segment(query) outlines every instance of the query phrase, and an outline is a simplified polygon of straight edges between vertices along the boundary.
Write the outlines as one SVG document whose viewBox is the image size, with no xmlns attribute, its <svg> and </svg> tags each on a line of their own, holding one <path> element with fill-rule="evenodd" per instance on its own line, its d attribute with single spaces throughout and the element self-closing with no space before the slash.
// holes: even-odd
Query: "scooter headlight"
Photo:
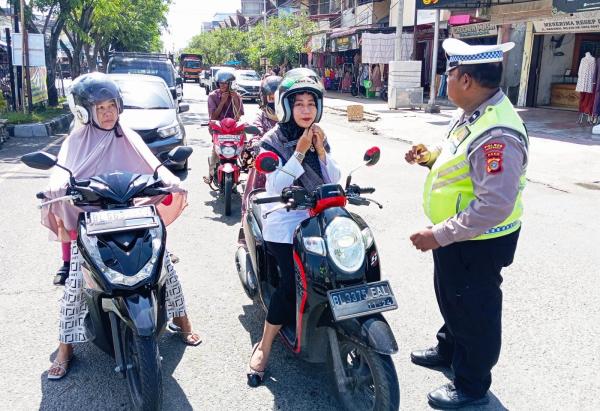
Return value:
<svg viewBox="0 0 600 411">
<path fill-rule="evenodd" d="M 326 242 L 328 251 L 332 262 L 341 270 L 349 273 L 356 272 L 363 264 L 365 256 L 365 244 L 363 239 L 363 235 L 358 225 L 351 219 L 344 217 L 338 217 L 329 223 L 325 231 Z"/>
<path fill-rule="evenodd" d="M 162 235 L 162 227 L 149 229 L 152 239 L 152 256 L 139 272 L 130 276 L 117 271 L 106 266 L 101 257 L 97 243 L 99 239 L 94 235 L 88 236 L 84 227 L 81 231 L 80 236 L 86 250 L 95 264 L 101 271 L 105 278 L 113 284 L 128 286 L 133 286 L 150 277 L 156 264 L 162 264 L 162 261 L 158 261 L 158 257 L 161 245 Z"/>
<path fill-rule="evenodd" d="M 230 158 L 234 157 L 236 154 L 236 148 L 232 146 L 221 146 L 221 149 L 220 149 L 222 157 Z"/>
</svg>

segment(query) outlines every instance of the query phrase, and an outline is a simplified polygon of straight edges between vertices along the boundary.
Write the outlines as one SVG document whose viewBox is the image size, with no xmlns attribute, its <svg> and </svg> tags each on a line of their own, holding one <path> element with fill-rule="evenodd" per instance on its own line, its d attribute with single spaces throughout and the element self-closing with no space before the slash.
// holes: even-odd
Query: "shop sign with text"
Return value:
<svg viewBox="0 0 600 411">
<path fill-rule="evenodd" d="M 345 51 L 349 50 L 358 49 L 357 35 L 353 35 L 349 36 L 336 38 L 331 40 L 331 50 L 337 52 Z"/>
<path fill-rule="evenodd" d="M 596 12 L 594 13 L 587 13 L 584 15 L 576 16 L 569 16 L 542 20 L 533 22 L 535 31 L 539 33 L 572 33 L 583 32 L 600 31 L 600 13 Z"/>
<path fill-rule="evenodd" d="M 457 26 L 453 26 L 451 29 L 451 35 L 452 37 L 461 39 L 466 38 L 471 38 L 491 36 L 497 36 L 498 30 L 496 24 L 486 22 L 482 23 L 472 24 Z"/>
</svg>

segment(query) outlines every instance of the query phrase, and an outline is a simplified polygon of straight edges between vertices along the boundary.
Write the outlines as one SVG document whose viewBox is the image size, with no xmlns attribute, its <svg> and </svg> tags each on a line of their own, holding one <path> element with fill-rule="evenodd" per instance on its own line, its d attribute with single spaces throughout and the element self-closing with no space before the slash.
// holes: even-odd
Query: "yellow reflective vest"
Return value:
<svg viewBox="0 0 600 411">
<path fill-rule="evenodd" d="M 475 198 L 473 184 L 470 175 L 470 163 L 468 157 L 470 145 L 484 134 L 492 129 L 499 127 L 512 130 L 524 138 L 524 142 L 528 147 L 528 140 L 526 128 L 507 97 L 503 97 L 499 104 L 487 106 L 481 116 L 472 124 L 465 124 L 452 129 L 445 140 L 442 150 L 431 169 L 425 183 L 423 199 L 424 212 L 434 225 L 454 216 L 469 206 Z M 522 193 L 526 180 L 524 169 L 520 179 L 519 190 L 512 212 L 504 221 L 474 239 L 475 240 L 489 239 L 506 235 L 518 230 L 521 224 L 520 219 L 523 213 L 522 198 Z"/>
</svg>

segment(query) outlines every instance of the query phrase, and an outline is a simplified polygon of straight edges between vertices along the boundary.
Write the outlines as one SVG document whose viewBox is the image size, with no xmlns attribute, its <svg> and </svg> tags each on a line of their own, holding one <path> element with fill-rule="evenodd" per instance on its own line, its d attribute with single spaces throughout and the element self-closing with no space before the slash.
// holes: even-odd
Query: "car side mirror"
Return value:
<svg viewBox="0 0 600 411">
<path fill-rule="evenodd" d="M 379 147 L 374 146 L 366 151 L 366 152 L 363 159 L 365 161 L 365 165 L 368 166 L 372 166 L 378 163 L 378 162 L 380 158 L 380 151 Z"/>
<path fill-rule="evenodd" d="M 244 132 L 248 134 L 257 135 L 261 134 L 260 133 L 260 131 L 256 126 L 250 125 L 249 125 L 244 128 Z"/>
<path fill-rule="evenodd" d="M 255 163 L 255 169 L 261 173 L 267 174 L 272 172 L 276 170 L 279 162 L 278 156 L 273 152 L 267 151 L 259 154 L 256 158 Z"/>
<path fill-rule="evenodd" d="M 50 169 L 56 165 L 58 160 L 55 156 L 45 152 L 41 151 L 31 153 L 27 154 L 21 157 L 21 161 L 29 167 L 37 169 L 46 170 Z"/>
<path fill-rule="evenodd" d="M 190 104 L 179 104 L 178 111 L 180 113 L 188 112 L 190 108 L 189 105 Z"/>
<path fill-rule="evenodd" d="M 189 146 L 181 146 L 175 148 L 168 153 L 168 159 L 171 161 L 176 163 L 180 163 L 184 161 L 190 157 L 193 151 L 193 148 Z"/>
</svg>

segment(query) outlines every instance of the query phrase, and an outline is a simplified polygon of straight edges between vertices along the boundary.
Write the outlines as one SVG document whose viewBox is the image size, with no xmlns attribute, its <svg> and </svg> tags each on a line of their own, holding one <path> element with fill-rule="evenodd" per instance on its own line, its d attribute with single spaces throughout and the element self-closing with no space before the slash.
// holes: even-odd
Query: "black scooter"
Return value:
<svg viewBox="0 0 600 411">
<path fill-rule="evenodd" d="M 60 201 L 72 201 L 75 206 L 98 206 L 99 211 L 82 213 L 77 224 L 77 245 L 82 258 L 82 268 L 88 313 L 85 319 L 86 334 L 92 342 L 116 360 L 116 372 L 127 379 L 133 408 L 137 410 L 160 410 L 162 403 L 162 385 L 161 362 L 157 342 L 158 336 L 166 329 L 167 317 L 165 293 L 166 271 L 163 267 L 166 239 L 166 229 L 154 206 L 133 206 L 134 198 L 169 194 L 155 170 L 153 175 L 143 175 L 125 172 L 114 172 L 76 181 L 70 171 L 59 164 L 55 156 L 42 152 L 35 152 L 22 157 L 22 161 L 29 167 L 46 170 L 56 166 L 66 170 L 70 175 L 70 182 L 65 196 L 49 200 L 40 192 L 37 197 L 45 201 L 41 207 Z M 178 163 L 185 161 L 192 153 L 192 147 L 177 147 L 168 154 L 168 160 Z"/>
<path fill-rule="evenodd" d="M 342 408 L 349 410 L 368 410 L 385 411 L 398 409 L 400 400 L 399 384 L 391 355 L 397 352 L 398 348 L 392 331 L 381 313 L 398 308 L 389 281 L 381 281 L 379 255 L 370 229 L 361 217 L 345 208 L 347 203 L 358 205 L 381 204 L 360 195 L 374 192 L 375 188 L 362 188 L 352 183 L 349 174 L 345 188 L 337 184 L 324 184 L 311 193 L 301 187 L 287 187 L 280 196 L 261 198 L 264 189 L 259 188 L 250 192 L 239 235 L 239 246 L 236 256 L 236 265 L 243 288 L 248 296 L 257 299 L 265 312 L 279 280 L 279 273 L 274 259 L 266 248 L 262 233 L 262 220 L 278 209 L 296 210 L 307 209 L 311 216 L 298 225 L 294 233 L 293 256 L 296 272 L 296 325 L 282 327 L 280 335 L 287 348 L 301 358 L 312 363 L 328 363 Z M 268 173 L 277 169 L 278 156 L 271 152 L 263 152 L 256 158 L 255 167 L 259 172 Z M 380 151 L 375 146 L 364 155 L 365 165 L 371 166 L 379 161 Z M 283 203 L 266 213 L 261 208 L 261 204 L 280 202 Z"/>
</svg>

